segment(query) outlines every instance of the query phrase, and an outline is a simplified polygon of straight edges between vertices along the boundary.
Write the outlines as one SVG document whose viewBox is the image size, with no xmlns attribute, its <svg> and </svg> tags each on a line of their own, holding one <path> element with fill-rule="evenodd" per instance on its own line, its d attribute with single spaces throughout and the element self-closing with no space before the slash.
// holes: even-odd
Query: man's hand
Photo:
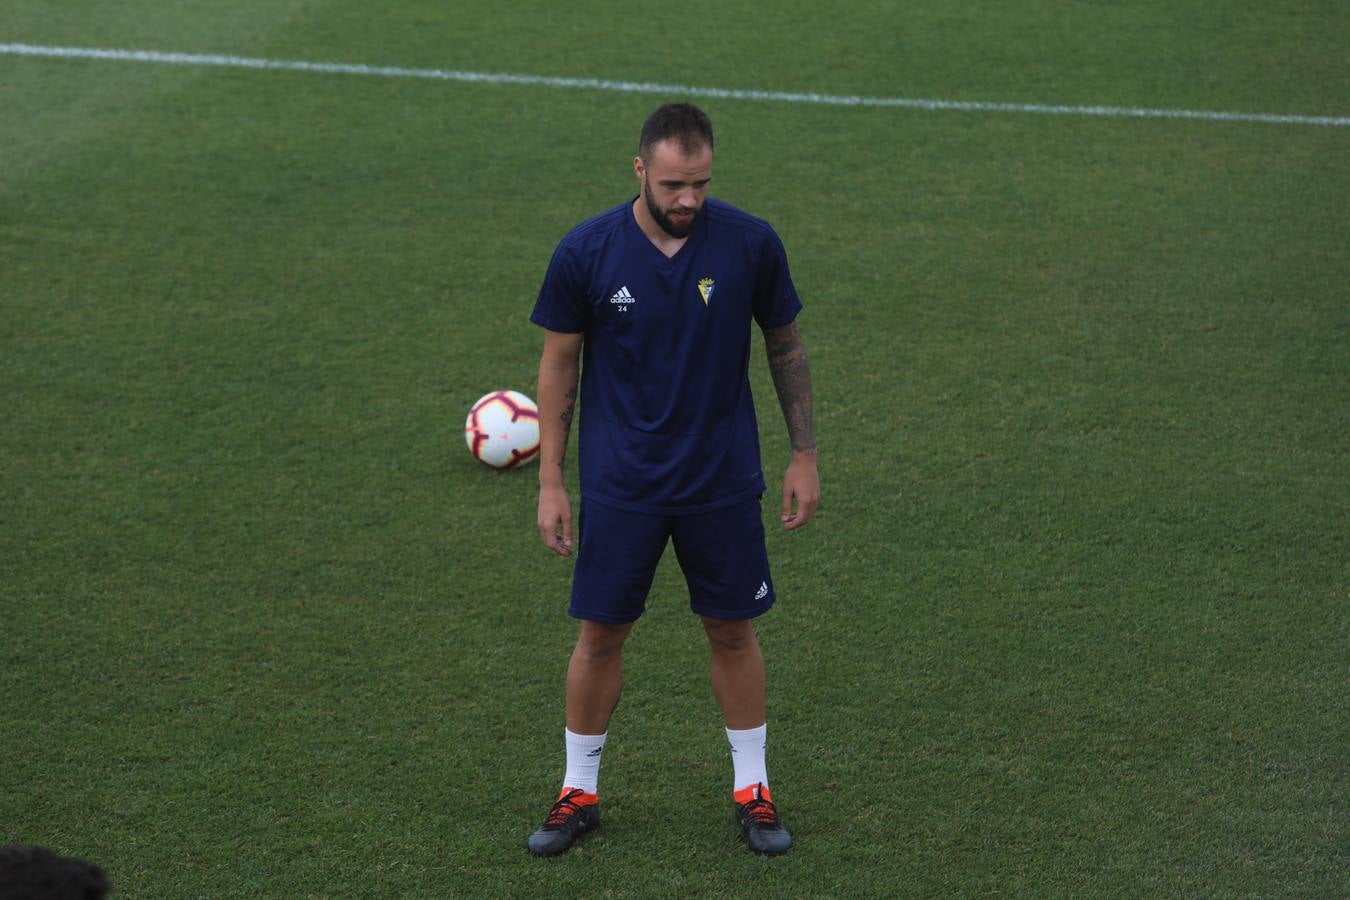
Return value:
<svg viewBox="0 0 1350 900">
<path fill-rule="evenodd" d="M 537 525 L 541 536 L 545 544 L 558 555 L 566 557 L 573 553 L 572 518 L 569 498 L 564 486 L 558 485 L 549 487 L 541 487 L 539 500 Z"/>
<path fill-rule="evenodd" d="M 797 451 L 793 453 L 784 477 L 782 493 L 781 520 L 785 529 L 792 530 L 799 528 L 811 520 L 819 504 L 820 490 L 815 449 L 807 451 Z"/>
</svg>

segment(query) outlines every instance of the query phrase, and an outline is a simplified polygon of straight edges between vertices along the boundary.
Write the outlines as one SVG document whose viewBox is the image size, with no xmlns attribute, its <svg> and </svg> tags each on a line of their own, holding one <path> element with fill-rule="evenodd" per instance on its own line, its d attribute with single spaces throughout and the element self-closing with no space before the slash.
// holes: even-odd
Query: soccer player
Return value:
<svg viewBox="0 0 1350 900">
<path fill-rule="evenodd" d="M 644 607 L 658 561 L 671 540 L 711 647 L 711 681 L 732 751 L 734 808 L 751 850 L 768 854 L 784 853 L 792 843 L 770 795 L 766 764 L 765 666 L 751 620 L 771 608 L 775 595 L 767 559 L 760 498 L 766 488 L 748 374 L 752 320 L 764 331 L 768 362 L 789 433 L 792 457 L 783 480 L 780 520 L 791 531 L 810 521 L 820 500 L 807 355 L 795 320 L 801 307 L 779 238 L 766 222 L 708 196 L 713 160 L 713 129 L 707 116 L 693 104 L 673 103 L 658 107 L 643 124 L 634 165 L 639 195 L 577 226 L 564 237 L 554 252 L 530 319 L 545 330 L 538 385 L 541 443 L 538 527 L 545 545 L 562 557 L 574 554 L 571 502 L 564 487 L 563 466 L 580 381 L 580 533 L 569 611 L 581 624 L 566 680 L 566 769 L 559 798 L 526 846 L 536 855 L 555 856 L 599 823 L 598 775 L 609 722 L 621 690 L 621 649 Z"/>
</svg>

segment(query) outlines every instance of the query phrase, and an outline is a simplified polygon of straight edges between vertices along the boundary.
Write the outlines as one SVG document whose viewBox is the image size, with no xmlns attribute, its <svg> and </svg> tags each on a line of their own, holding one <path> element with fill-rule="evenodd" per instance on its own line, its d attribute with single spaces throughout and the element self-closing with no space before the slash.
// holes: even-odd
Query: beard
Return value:
<svg viewBox="0 0 1350 900">
<path fill-rule="evenodd" d="M 661 229 L 670 236 L 677 239 L 683 239 L 691 233 L 698 221 L 700 210 L 694 209 L 691 216 L 686 222 L 675 222 L 669 216 L 668 211 L 660 209 L 650 191 L 648 183 L 644 177 L 643 186 L 643 194 L 646 205 L 651 216 Z"/>
</svg>

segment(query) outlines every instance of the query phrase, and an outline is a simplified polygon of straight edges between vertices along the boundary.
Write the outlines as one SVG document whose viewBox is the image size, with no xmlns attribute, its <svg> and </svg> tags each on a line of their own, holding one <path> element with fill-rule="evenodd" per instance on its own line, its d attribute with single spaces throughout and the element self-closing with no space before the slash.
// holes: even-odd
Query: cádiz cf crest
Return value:
<svg viewBox="0 0 1350 900">
<path fill-rule="evenodd" d="M 715 285 L 714 279 L 710 278 L 704 278 L 699 280 L 697 286 L 704 303 L 708 305 L 712 296 Z"/>
</svg>

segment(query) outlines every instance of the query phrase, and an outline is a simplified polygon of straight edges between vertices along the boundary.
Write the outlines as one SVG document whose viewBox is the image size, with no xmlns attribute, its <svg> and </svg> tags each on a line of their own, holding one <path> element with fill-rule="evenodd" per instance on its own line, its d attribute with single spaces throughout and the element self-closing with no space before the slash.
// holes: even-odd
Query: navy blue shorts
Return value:
<svg viewBox="0 0 1350 900">
<path fill-rule="evenodd" d="M 657 566 L 668 540 L 672 541 L 688 586 L 691 611 L 701 616 L 726 620 L 745 620 L 762 614 L 773 605 L 775 597 L 768 564 L 760 499 L 754 497 L 732 506 L 694 515 L 663 515 L 622 510 L 582 498 L 579 525 L 580 538 L 569 611 L 575 618 L 610 623 L 630 623 L 642 615 Z"/>
</svg>

